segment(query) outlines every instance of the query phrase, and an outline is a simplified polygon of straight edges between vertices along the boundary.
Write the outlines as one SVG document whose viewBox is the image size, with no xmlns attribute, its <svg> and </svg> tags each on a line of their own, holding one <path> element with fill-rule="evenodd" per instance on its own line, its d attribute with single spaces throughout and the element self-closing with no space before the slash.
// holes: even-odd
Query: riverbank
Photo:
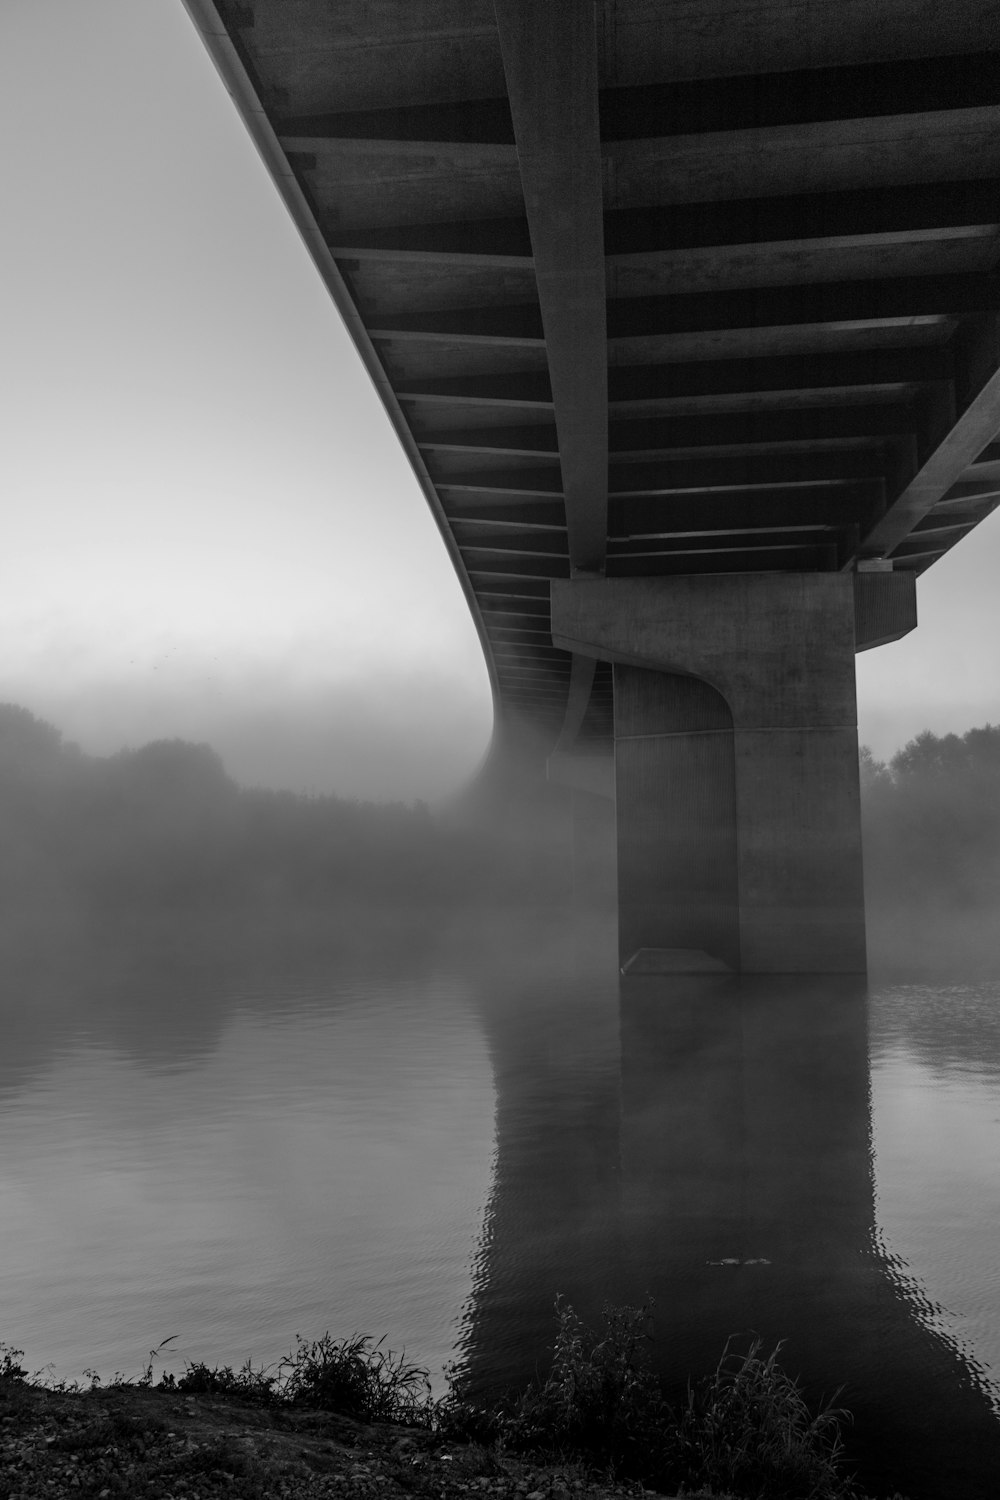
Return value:
<svg viewBox="0 0 1000 1500">
<path fill-rule="evenodd" d="M 334 1413 L 285 1407 L 257 1408 L 211 1394 L 188 1394 L 155 1387 L 123 1385 L 77 1391 L 52 1390 L 22 1381 L 0 1379 L 0 1492 L 6 1500 L 120 1500 L 216 1500 L 346 1500 L 473 1500 L 610 1500 L 652 1493 L 635 1484 L 621 1484 L 590 1474 L 580 1465 L 539 1465 L 473 1443 L 449 1443 L 425 1428 L 357 1421 Z"/>
</svg>

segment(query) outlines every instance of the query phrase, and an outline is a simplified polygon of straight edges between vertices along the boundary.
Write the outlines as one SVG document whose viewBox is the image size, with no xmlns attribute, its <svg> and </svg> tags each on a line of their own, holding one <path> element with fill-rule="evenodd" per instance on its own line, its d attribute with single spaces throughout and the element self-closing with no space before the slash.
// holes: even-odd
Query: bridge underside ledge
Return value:
<svg viewBox="0 0 1000 1500">
<path fill-rule="evenodd" d="M 566 580 L 552 584 L 552 638 L 562 648 L 614 663 L 615 773 L 617 810 L 620 956 L 629 972 L 721 967 L 748 972 L 863 972 L 866 966 L 854 658 L 857 645 L 855 580 L 844 574 L 761 574 L 662 579 Z M 890 573 L 879 630 L 896 614 L 899 633 L 916 622 Z M 865 580 L 865 619 L 872 616 L 880 574 Z"/>
</svg>

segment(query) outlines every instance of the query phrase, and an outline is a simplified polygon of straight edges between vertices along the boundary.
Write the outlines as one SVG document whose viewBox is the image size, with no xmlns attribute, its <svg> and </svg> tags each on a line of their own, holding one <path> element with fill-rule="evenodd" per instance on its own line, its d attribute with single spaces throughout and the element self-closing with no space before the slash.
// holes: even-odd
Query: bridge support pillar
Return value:
<svg viewBox="0 0 1000 1500">
<path fill-rule="evenodd" d="M 620 952 L 629 972 L 718 966 L 750 972 L 862 972 L 866 967 L 854 659 L 854 587 L 851 575 L 815 573 L 560 581 L 552 584 L 552 635 L 557 646 L 614 662 Z"/>
</svg>

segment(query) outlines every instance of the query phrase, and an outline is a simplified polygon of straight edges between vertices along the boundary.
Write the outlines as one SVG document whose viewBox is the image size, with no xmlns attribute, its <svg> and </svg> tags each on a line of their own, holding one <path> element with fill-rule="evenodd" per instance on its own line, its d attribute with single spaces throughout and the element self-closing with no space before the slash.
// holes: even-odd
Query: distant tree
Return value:
<svg viewBox="0 0 1000 1500">
<path fill-rule="evenodd" d="M 874 787 L 889 778 L 889 773 L 885 762 L 877 760 L 868 745 L 861 745 L 859 751 L 859 760 L 860 780 L 863 791 Z"/>
<path fill-rule="evenodd" d="M 194 744 L 178 739 L 153 741 L 136 750 L 123 751 L 109 760 L 108 768 L 118 785 L 144 799 L 159 801 L 213 801 L 236 792 L 236 785 L 227 774 L 220 756 L 206 744 Z"/>
<path fill-rule="evenodd" d="M 969 730 L 961 738 L 952 732 L 940 738 L 927 730 L 909 742 L 892 758 L 891 767 L 897 777 L 918 776 L 959 776 L 973 772 L 1000 774 L 1000 726 L 987 725 Z"/>
<path fill-rule="evenodd" d="M 65 743 L 59 730 L 22 707 L 11 703 L 0 703 L 0 777 L 25 781 L 49 780 L 54 775 L 79 762 L 80 752 L 76 746 Z"/>
<path fill-rule="evenodd" d="M 967 909 L 1000 904 L 1000 726 L 987 725 L 960 735 L 922 732 L 893 756 L 887 768 L 862 755 L 862 785 L 867 886 L 876 899 Z"/>
<path fill-rule="evenodd" d="M 526 839 L 512 841 L 502 829 L 468 828 L 434 814 L 425 804 L 363 803 L 343 798 L 239 788 L 210 746 L 165 739 L 103 758 L 86 756 L 64 743 L 58 730 L 16 705 L 0 705 L 0 896 L 5 900 L 49 899 L 54 892 L 97 910 L 208 908 L 263 901 L 323 910 L 368 903 L 375 908 L 402 902 L 415 909 L 437 901 L 451 907 L 477 902 L 558 900 L 560 893 L 540 861 L 537 874 L 525 856 Z"/>
</svg>

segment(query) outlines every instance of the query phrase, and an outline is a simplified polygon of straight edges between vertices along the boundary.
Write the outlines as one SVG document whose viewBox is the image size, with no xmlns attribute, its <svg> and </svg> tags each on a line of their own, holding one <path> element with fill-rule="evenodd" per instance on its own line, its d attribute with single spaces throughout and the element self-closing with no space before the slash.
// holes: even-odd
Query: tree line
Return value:
<svg viewBox="0 0 1000 1500">
<path fill-rule="evenodd" d="M 940 915 L 985 912 L 1000 918 L 1000 725 L 985 725 L 960 734 L 938 736 L 927 730 L 909 742 L 886 762 L 877 760 L 866 746 L 861 750 L 861 779 L 867 896 L 878 906 L 931 909 Z"/>
<path fill-rule="evenodd" d="M 207 745 L 166 739 L 104 757 L 88 755 L 64 740 L 58 729 L 15 704 L 0 704 L 0 913 L 25 902 L 62 901 L 97 910 L 216 908 L 259 902 L 312 906 L 514 901 L 526 892 L 540 898 L 547 887 L 544 863 L 478 822 L 431 812 L 425 804 L 362 802 L 346 798 L 241 787 L 228 776 L 220 757 Z"/>
<path fill-rule="evenodd" d="M 220 758 L 209 746 L 165 739 L 105 757 L 90 756 L 64 740 L 58 729 L 16 705 L 0 703 L 0 911 L 24 901 L 68 899 L 103 909 L 200 907 L 262 901 L 321 907 L 331 902 L 360 904 L 553 903 L 568 901 L 573 884 L 568 840 L 541 830 L 546 814 L 475 820 L 429 810 L 425 804 L 380 803 L 241 787 L 229 777 Z M 1000 726 L 986 725 L 960 735 L 923 732 L 883 763 L 862 747 L 861 778 L 867 897 L 874 909 L 1000 914 Z"/>
</svg>

